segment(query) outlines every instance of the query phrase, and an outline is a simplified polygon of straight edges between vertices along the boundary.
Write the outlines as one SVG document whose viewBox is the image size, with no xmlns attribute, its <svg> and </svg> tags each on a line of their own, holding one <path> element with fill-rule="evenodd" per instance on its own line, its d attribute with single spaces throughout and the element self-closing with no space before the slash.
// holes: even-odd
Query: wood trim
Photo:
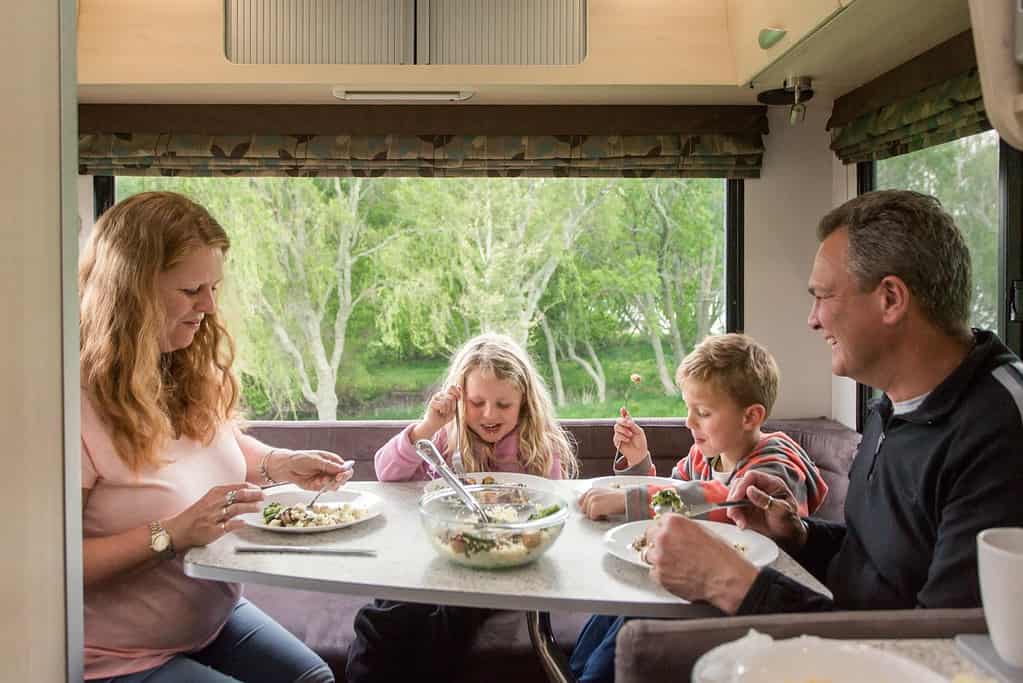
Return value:
<svg viewBox="0 0 1023 683">
<path fill-rule="evenodd" d="M 966 72 L 977 65 L 972 31 L 965 31 L 848 93 L 836 99 L 827 129 L 842 127 L 862 115 L 879 109 L 888 104 L 942 82 L 953 76 Z"/>
<path fill-rule="evenodd" d="M 765 106 L 532 106 L 412 105 L 255 105 L 79 104 L 79 133 L 194 133 L 212 135 L 278 135 L 282 134 L 353 135 L 405 134 L 416 135 L 471 134 L 478 135 L 650 135 L 670 133 L 700 134 L 723 133 L 768 133 L 768 126 Z"/>
</svg>

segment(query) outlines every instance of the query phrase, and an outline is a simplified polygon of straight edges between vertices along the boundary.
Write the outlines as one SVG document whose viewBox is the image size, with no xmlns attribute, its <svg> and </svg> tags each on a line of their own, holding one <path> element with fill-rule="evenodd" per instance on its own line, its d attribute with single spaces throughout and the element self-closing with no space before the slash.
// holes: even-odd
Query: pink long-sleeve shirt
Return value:
<svg viewBox="0 0 1023 683">
<path fill-rule="evenodd" d="M 241 593 L 238 584 L 193 579 L 184 575 L 182 557 L 174 557 L 141 572 L 118 577 L 95 587 L 87 587 L 84 596 L 84 667 L 86 680 L 124 675 L 160 666 L 176 654 L 202 649 L 220 633 Z M 108 432 L 83 388 L 81 409 L 82 487 L 90 492 L 83 514 L 83 533 L 86 538 L 113 535 L 177 515 L 217 485 L 243 482 L 260 453 L 244 453 L 237 429 L 230 423 L 224 423 L 208 446 L 187 438 L 171 441 L 161 455 L 169 464 L 133 473 L 117 455 Z M 251 451 L 257 442 L 245 446 Z"/>
<path fill-rule="evenodd" d="M 432 470 L 416 453 L 410 437 L 415 422 L 394 436 L 375 453 L 375 470 L 378 481 L 404 481 L 432 479 L 437 476 Z M 527 473 L 518 458 L 519 444 L 518 426 L 514 430 L 496 443 L 489 471 L 521 473 Z M 555 453 L 546 477 L 552 479 L 562 479 L 560 457 Z M 433 436 L 432 440 L 440 452 L 444 453 L 447 443 L 447 432 L 443 428 Z M 450 459 L 445 455 L 446 460 L 450 466 Z"/>
</svg>

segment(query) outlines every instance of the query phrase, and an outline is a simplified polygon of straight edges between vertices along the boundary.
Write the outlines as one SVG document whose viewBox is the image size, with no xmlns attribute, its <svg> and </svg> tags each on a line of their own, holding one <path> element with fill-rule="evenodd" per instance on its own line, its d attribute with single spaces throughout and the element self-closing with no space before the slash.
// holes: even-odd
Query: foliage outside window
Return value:
<svg viewBox="0 0 1023 683">
<path fill-rule="evenodd" d="M 995 330 L 997 326 L 999 248 L 998 232 L 999 218 L 998 167 L 999 139 L 996 131 L 988 131 L 915 152 L 877 162 L 877 189 L 910 189 L 937 197 L 963 232 L 971 254 L 973 273 L 973 293 L 971 305 L 971 324 L 975 327 Z"/>
<path fill-rule="evenodd" d="M 528 346 L 552 390 L 561 417 L 614 417 L 636 372 L 645 379 L 630 395 L 630 409 L 641 416 L 678 416 L 685 411 L 672 380 L 677 363 L 705 334 L 724 331 L 724 182 L 720 180 L 603 179 L 219 178 L 118 177 L 117 199 L 142 191 L 164 189 L 185 193 L 210 209 L 229 233 L 233 242 L 220 306 L 236 339 L 246 413 L 253 419 L 322 419 L 413 418 L 421 415 L 426 398 L 443 375 L 453 348 L 483 330 L 506 332 Z"/>
</svg>

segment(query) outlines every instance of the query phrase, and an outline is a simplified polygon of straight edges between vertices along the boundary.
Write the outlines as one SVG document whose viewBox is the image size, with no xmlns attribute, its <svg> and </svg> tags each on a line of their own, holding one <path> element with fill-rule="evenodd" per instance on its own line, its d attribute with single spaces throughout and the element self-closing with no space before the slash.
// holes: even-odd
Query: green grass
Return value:
<svg viewBox="0 0 1023 683">
<path fill-rule="evenodd" d="M 583 369 L 573 361 L 563 361 L 560 366 L 566 397 L 566 405 L 557 407 L 558 416 L 566 418 L 614 418 L 625 401 L 628 389 L 628 407 L 634 415 L 648 417 L 676 417 L 685 415 L 685 407 L 679 396 L 666 396 L 657 375 L 655 359 L 648 344 L 637 342 L 599 351 L 607 382 L 607 401 L 597 403 L 595 386 Z M 430 389 L 439 385 L 447 370 L 447 358 L 388 363 L 352 364 L 344 374 L 339 385 L 344 386 L 348 399 L 339 416 L 344 419 L 414 419 L 421 416 Z M 553 393 L 552 376 L 544 359 L 538 358 L 538 368 Z M 632 373 L 638 373 L 644 378 L 640 385 L 632 385 L 629 378 Z"/>
</svg>

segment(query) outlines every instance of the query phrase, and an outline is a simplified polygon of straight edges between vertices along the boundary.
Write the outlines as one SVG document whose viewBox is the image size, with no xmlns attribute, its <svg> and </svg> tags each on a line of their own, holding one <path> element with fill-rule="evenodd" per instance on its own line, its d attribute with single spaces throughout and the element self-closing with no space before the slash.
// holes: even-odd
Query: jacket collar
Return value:
<svg viewBox="0 0 1023 683">
<path fill-rule="evenodd" d="M 942 418 L 959 406 L 965 394 L 974 383 L 997 366 L 1018 360 L 1015 356 L 992 331 L 973 329 L 974 346 L 960 365 L 935 388 L 930 393 L 924 401 L 915 411 L 897 416 L 901 420 L 916 423 L 931 423 Z M 879 411 L 885 423 L 892 415 L 893 406 L 889 397 L 885 395 L 871 406 Z"/>
</svg>

